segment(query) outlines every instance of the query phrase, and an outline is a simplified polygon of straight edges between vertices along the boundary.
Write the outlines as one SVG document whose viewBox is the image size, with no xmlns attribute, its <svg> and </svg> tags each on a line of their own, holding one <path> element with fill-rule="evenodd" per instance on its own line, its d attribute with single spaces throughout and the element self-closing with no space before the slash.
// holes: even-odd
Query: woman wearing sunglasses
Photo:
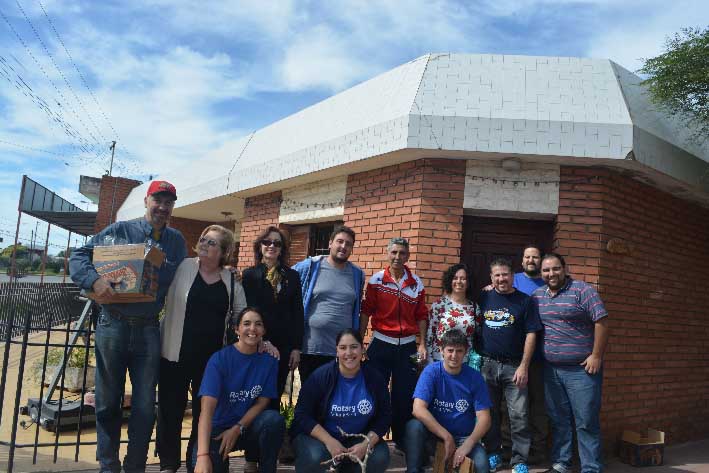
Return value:
<svg viewBox="0 0 709 473">
<path fill-rule="evenodd" d="M 258 237 L 253 245 L 255 266 L 247 269 L 243 272 L 243 284 L 248 305 L 258 308 L 263 314 L 266 331 L 265 339 L 274 344 L 280 354 L 277 384 L 278 398 L 273 400 L 270 407 L 278 410 L 280 398 L 284 391 L 288 371 L 296 369 L 300 360 L 300 351 L 303 341 L 303 307 L 300 278 L 296 271 L 287 266 L 289 251 L 288 241 L 285 234 L 275 226 L 269 226 Z"/>
<path fill-rule="evenodd" d="M 191 451 L 196 442 L 201 403 L 197 396 L 207 362 L 212 355 L 225 345 L 230 313 L 238 313 L 247 305 L 242 285 L 233 279 L 230 270 L 224 268 L 229 261 L 234 244 L 234 235 L 230 230 L 218 225 L 209 225 L 202 233 L 194 250 L 198 257 L 185 259 L 180 265 L 166 296 L 165 314 L 161 321 L 161 359 L 158 396 L 159 404 L 157 426 L 157 448 L 160 458 L 161 472 L 176 472 L 180 465 L 180 455 L 182 422 L 190 386 L 192 393 L 192 428 L 186 454 L 187 470 L 192 471 Z M 233 312 L 229 311 L 231 302 Z"/>
</svg>

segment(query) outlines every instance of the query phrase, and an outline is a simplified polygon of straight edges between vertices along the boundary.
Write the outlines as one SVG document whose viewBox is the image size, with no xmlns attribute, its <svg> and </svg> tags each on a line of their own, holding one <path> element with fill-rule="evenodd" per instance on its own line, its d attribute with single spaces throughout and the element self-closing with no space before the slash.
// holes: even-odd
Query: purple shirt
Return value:
<svg viewBox="0 0 709 473">
<path fill-rule="evenodd" d="M 537 303 L 541 321 L 544 327 L 544 357 L 549 362 L 559 364 L 579 364 L 593 352 L 595 322 L 608 315 L 606 310 L 595 288 L 585 282 L 567 277 L 567 281 L 563 288 L 554 296 L 549 293 L 547 285 L 538 289 L 532 295 Z"/>
</svg>

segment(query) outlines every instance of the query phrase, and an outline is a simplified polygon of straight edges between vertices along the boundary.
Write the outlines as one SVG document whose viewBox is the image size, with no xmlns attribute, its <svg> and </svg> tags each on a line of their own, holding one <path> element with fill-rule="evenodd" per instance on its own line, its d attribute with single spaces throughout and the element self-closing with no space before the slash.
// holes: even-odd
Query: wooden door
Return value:
<svg viewBox="0 0 709 473">
<path fill-rule="evenodd" d="M 521 259 L 524 247 L 528 244 L 533 243 L 541 246 L 542 252 L 550 251 L 553 239 L 554 223 L 550 221 L 545 221 L 483 217 L 464 216 L 463 225 L 463 236 L 461 252 L 461 259 L 472 271 L 476 288 L 480 288 L 490 283 L 489 272 L 489 265 L 496 257 L 504 257 L 512 260 L 514 272 L 521 271 Z"/>
</svg>

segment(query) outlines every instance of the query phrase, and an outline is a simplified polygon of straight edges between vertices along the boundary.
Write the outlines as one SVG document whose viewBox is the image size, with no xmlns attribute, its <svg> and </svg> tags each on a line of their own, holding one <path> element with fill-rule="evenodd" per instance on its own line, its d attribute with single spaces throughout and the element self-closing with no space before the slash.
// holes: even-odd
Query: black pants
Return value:
<svg viewBox="0 0 709 473">
<path fill-rule="evenodd" d="M 180 466 L 182 422 L 188 398 L 188 391 L 191 386 L 192 393 L 192 427 L 186 453 L 186 465 L 192 466 L 191 458 L 192 447 L 197 441 L 199 416 L 201 410 L 200 399 L 197 395 L 209 356 L 200 356 L 188 361 L 173 362 L 161 357 L 158 391 L 158 413 L 157 420 L 156 445 L 160 460 L 160 470 L 169 469 L 177 470 Z"/>
<path fill-rule="evenodd" d="M 280 356 L 277 379 L 277 392 L 278 396 L 277 399 L 272 399 L 268 407 L 268 409 L 279 411 L 280 405 L 280 399 L 284 392 L 288 374 L 290 371 L 289 364 L 291 348 L 284 346 L 275 346 L 279 350 Z"/>
<path fill-rule="evenodd" d="M 300 377 L 301 387 L 312 373 L 321 366 L 335 359 L 335 356 L 334 356 L 303 354 L 302 353 L 299 368 Z"/>
</svg>

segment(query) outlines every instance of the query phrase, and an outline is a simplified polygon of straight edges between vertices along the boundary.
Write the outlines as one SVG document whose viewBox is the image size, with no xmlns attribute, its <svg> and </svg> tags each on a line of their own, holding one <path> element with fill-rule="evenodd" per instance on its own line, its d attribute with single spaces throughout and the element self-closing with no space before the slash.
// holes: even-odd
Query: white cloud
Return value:
<svg viewBox="0 0 709 473">
<path fill-rule="evenodd" d="M 283 62 L 281 66 L 282 83 L 289 90 L 301 90 L 322 88 L 333 91 L 339 90 L 347 86 L 356 78 L 361 77 L 368 68 L 367 64 L 359 59 L 353 54 L 347 42 L 338 37 L 337 33 L 327 26 L 318 26 L 296 37 L 294 42 L 286 49 Z"/>
<path fill-rule="evenodd" d="M 666 37 L 671 36 L 683 28 L 695 26 L 699 18 L 709 19 L 709 2 L 681 0 L 670 2 L 664 2 L 655 9 L 646 9 L 636 18 L 625 18 L 621 20 L 611 21 L 600 27 L 588 53 L 592 57 L 609 58 L 631 71 L 639 69 L 642 65 L 641 59 L 654 57 L 663 52 Z"/>
</svg>

